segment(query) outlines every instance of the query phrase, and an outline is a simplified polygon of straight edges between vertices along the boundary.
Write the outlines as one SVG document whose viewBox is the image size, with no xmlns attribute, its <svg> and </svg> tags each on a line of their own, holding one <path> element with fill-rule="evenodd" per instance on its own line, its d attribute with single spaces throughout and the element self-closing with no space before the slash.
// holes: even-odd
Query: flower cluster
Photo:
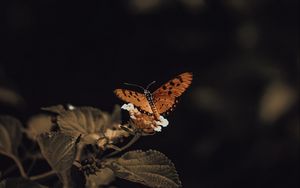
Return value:
<svg viewBox="0 0 300 188">
<path fill-rule="evenodd" d="M 149 133 L 156 131 L 157 132 L 161 132 L 162 127 L 166 127 L 169 123 L 167 119 L 166 119 L 162 116 L 160 116 L 158 121 L 155 119 L 153 115 L 149 115 L 142 113 L 136 108 L 134 106 L 132 103 L 127 103 L 129 104 L 125 104 L 120 108 L 126 110 L 129 112 L 130 117 L 134 124 L 137 129 L 142 129 L 144 132 Z"/>
</svg>

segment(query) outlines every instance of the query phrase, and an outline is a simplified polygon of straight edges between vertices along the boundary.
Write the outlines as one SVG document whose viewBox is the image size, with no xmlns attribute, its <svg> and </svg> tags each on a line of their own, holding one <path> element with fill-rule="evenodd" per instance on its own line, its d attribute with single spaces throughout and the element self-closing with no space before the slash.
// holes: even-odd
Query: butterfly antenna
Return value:
<svg viewBox="0 0 300 188">
<path fill-rule="evenodd" d="M 150 86 L 154 84 L 156 81 L 152 81 L 151 83 L 147 85 L 146 90 L 148 90 Z"/>
<path fill-rule="evenodd" d="M 141 86 L 136 84 L 134 84 L 128 83 L 124 83 L 125 85 L 134 86 L 140 88 L 144 91 L 146 89 Z"/>
</svg>

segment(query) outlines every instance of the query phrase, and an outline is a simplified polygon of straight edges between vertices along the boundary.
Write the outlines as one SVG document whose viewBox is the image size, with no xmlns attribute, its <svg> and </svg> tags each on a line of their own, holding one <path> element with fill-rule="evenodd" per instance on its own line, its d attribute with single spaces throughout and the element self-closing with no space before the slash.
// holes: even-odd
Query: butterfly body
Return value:
<svg viewBox="0 0 300 188">
<path fill-rule="evenodd" d="M 138 92 L 125 89 L 117 89 L 113 92 L 122 100 L 132 104 L 137 107 L 141 110 L 154 116 L 155 119 L 158 120 L 161 114 L 166 113 L 173 110 L 173 108 L 177 102 L 177 98 L 182 95 L 183 92 L 188 88 L 192 81 L 193 76 L 191 72 L 187 72 L 179 75 L 173 79 L 167 82 L 159 88 L 152 93 L 147 89 L 139 87 L 143 89 L 143 93 Z"/>
<path fill-rule="evenodd" d="M 158 119 L 159 121 L 160 114 L 158 112 L 154 102 L 152 93 L 148 90 L 146 89 L 144 89 L 144 94 L 151 108 L 152 112 L 152 113 L 157 121 Z"/>
</svg>

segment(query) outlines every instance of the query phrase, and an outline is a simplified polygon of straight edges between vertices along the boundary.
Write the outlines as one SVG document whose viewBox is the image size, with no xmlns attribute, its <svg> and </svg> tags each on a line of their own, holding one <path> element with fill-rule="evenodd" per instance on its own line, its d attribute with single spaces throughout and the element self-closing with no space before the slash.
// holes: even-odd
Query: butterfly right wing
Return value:
<svg viewBox="0 0 300 188">
<path fill-rule="evenodd" d="M 170 80 L 159 88 L 153 93 L 154 102 L 157 109 L 160 114 L 165 113 L 169 111 L 172 111 L 177 101 L 177 98 L 182 95 L 183 92 L 189 87 L 191 83 L 193 78 L 193 74 L 189 72 L 186 72 L 181 74 L 174 78 L 175 79 Z"/>
<path fill-rule="evenodd" d="M 126 102 L 131 103 L 135 106 L 144 111 L 148 113 L 153 113 L 149 104 L 149 103 L 146 98 L 144 94 L 134 91 L 123 89 L 118 89 L 114 90 L 114 92 L 116 95 L 118 97 L 122 100 Z"/>
</svg>

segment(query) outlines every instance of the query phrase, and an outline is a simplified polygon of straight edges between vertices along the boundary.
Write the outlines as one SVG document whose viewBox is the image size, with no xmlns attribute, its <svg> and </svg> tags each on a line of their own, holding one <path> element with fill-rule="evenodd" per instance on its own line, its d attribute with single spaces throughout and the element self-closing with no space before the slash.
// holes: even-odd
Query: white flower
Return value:
<svg viewBox="0 0 300 188">
<path fill-rule="evenodd" d="M 121 109 L 127 110 L 129 112 L 131 120 L 132 119 L 136 119 L 136 115 L 139 115 L 140 113 L 138 109 L 134 107 L 135 106 L 131 103 L 127 103 L 129 104 L 125 104 L 121 106 Z"/>
<path fill-rule="evenodd" d="M 154 127 L 154 130 L 157 132 L 161 132 L 161 126 L 156 126 L 158 127 Z"/>
<path fill-rule="evenodd" d="M 169 123 L 167 119 L 166 119 L 162 116 L 160 116 L 158 121 L 156 121 L 153 115 L 149 115 L 141 113 L 137 108 L 136 109 L 132 103 L 129 103 L 127 104 L 122 105 L 121 109 L 127 110 L 129 113 L 131 119 L 134 120 L 135 125 L 136 127 L 145 131 L 148 132 L 152 130 L 152 131 L 161 132 L 162 128 L 168 126 Z"/>
<path fill-rule="evenodd" d="M 127 103 L 129 104 L 124 104 L 121 106 L 121 110 L 122 109 L 129 111 L 134 110 L 134 105 L 131 103 Z"/>
<path fill-rule="evenodd" d="M 169 123 L 169 121 L 162 116 L 160 116 L 159 119 L 159 121 L 156 121 L 156 124 L 162 126 L 163 127 L 167 127 Z"/>
</svg>

